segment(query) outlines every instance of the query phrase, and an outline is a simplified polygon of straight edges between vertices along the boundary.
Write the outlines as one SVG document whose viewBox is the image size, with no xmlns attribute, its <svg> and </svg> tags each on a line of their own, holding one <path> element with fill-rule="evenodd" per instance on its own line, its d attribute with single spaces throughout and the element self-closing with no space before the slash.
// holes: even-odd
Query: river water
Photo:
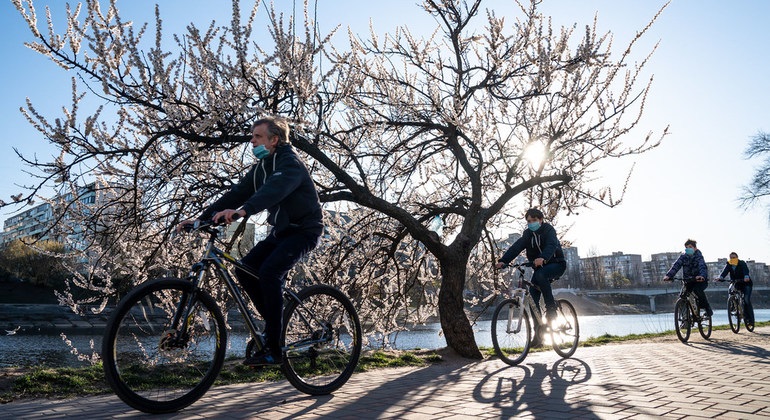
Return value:
<svg viewBox="0 0 770 420">
<path fill-rule="evenodd" d="M 82 354 L 91 354 L 94 350 L 100 353 L 101 337 L 92 335 L 69 335 L 65 338 L 72 343 L 69 347 L 61 336 L 24 334 L 0 335 L 0 367 L 44 365 L 49 366 L 71 366 L 86 365 L 73 352 L 73 348 Z M 673 313 L 660 314 L 579 316 L 581 341 L 591 337 L 596 337 L 606 334 L 621 336 L 631 334 L 655 333 L 674 329 Z M 434 349 L 446 346 L 446 341 L 440 333 L 439 323 L 415 327 L 410 330 L 395 334 L 390 337 L 392 347 L 398 349 Z M 477 321 L 474 327 L 476 341 L 479 346 L 492 347 L 490 330 L 491 320 Z M 229 349 L 233 355 L 242 355 L 247 337 L 240 335 L 231 335 Z M 727 325 L 728 321 L 725 310 L 716 310 L 713 319 L 713 325 Z M 770 320 L 770 309 L 756 309 L 755 314 L 756 322 Z M 740 334 L 747 333 L 742 327 Z M 697 340 L 701 338 L 694 331 Z"/>
</svg>

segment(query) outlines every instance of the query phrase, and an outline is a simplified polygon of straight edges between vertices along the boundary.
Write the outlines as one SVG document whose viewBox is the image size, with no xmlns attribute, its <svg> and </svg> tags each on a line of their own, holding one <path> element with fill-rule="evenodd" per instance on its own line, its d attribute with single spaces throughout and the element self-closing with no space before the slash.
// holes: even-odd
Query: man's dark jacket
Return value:
<svg viewBox="0 0 770 420">
<path fill-rule="evenodd" d="M 529 261 L 533 261 L 538 258 L 543 258 L 546 264 L 556 262 L 563 262 L 565 261 L 563 252 L 555 230 L 549 223 L 543 223 L 539 229 L 535 231 L 529 229 L 525 229 L 521 236 L 504 254 L 499 261 L 509 264 L 515 258 L 526 248 L 526 256 Z"/>
<path fill-rule="evenodd" d="M 277 234 L 287 230 L 299 230 L 319 234 L 323 233 L 323 218 L 319 198 L 313 182 L 307 169 L 291 145 L 279 145 L 275 151 L 255 164 L 240 181 L 205 210 L 198 219 L 209 220 L 216 212 L 226 209 L 242 208 L 247 216 L 268 210 L 268 223 L 274 226 L 273 232 Z"/>
</svg>

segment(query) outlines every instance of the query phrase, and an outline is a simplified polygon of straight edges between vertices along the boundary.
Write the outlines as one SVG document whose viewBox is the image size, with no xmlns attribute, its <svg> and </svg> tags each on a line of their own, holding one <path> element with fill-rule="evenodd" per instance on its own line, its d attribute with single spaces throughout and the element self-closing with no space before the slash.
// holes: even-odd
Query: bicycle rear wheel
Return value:
<svg viewBox="0 0 770 420">
<path fill-rule="evenodd" d="M 118 396 L 131 407 L 149 413 L 165 413 L 177 411 L 195 402 L 210 388 L 222 367 L 225 355 L 227 337 L 223 315 L 211 296 L 200 290 L 194 290 L 193 284 L 188 281 L 179 279 L 157 279 L 137 287 L 121 300 L 107 324 L 102 348 L 103 366 L 107 381 Z M 179 320 L 186 313 L 188 318 Z"/>
<path fill-rule="evenodd" d="M 733 295 L 728 298 L 728 303 L 727 308 L 729 324 L 732 331 L 737 334 L 739 332 L 741 319 L 740 312 L 738 305 Z"/>
<path fill-rule="evenodd" d="M 675 308 L 675 327 L 677 336 L 681 342 L 686 343 L 689 338 L 691 330 L 691 317 L 687 301 L 681 298 L 676 301 Z"/>
<path fill-rule="evenodd" d="M 532 327 L 526 312 L 522 313 L 518 301 L 513 299 L 506 299 L 497 306 L 493 315 L 491 326 L 492 341 L 494 349 L 499 358 L 505 363 L 513 366 L 522 362 L 527 355 L 530 347 L 532 336 Z"/>
<path fill-rule="evenodd" d="M 552 344 L 555 351 L 563 358 L 568 358 L 572 356 L 578 347 L 579 337 L 579 326 L 576 312 L 572 304 L 563 298 L 556 301 L 558 307 L 557 316 L 554 320 L 550 321 L 550 325 Z"/>
<path fill-rule="evenodd" d="M 342 386 L 352 375 L 357 365 L 360 355 L 362 343 L 361 328 L 357 314 L 352 304 L 344 294 L 335 288 L 324 285 L 314 285 L 300 291 L 297 295 L 301 303 L 291 299 L 285 310 L 282 343 L 284 358 L 282 369 L 289 382 L 300 391 L 312 395 L 323 395 L 331 393 Z"/>
<path fill-rule="evenodd" d="M 708 317 L 702 316 L 699 312 L 699 319 L 698 323 L 699 331 L 701 335 L 704 339 L 709 339 L 712 331 L 712 317 Z"/>
</svg>

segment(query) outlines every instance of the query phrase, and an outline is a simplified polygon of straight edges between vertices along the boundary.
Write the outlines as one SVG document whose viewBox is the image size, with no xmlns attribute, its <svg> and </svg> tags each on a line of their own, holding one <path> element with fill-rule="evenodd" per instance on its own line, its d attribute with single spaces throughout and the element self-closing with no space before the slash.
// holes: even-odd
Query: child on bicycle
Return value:
<svg viewBox="0 0 770 420">
<path fill-rule="evenodd" d="M 672 279 L 681 267 L 683 270 L 683 277 L 686 279 L 695 279 L 695 281 L 690 281 L 685 283 L 687 293 L 695 293 L 698 303 L 700 309 L 705 309 L 705 317 L 711 317 L 713 312 L 706 296 L 705 290 L 708 286 L 708 270 L 703 256 L 701 252 L 697 247 L 697 242 L 692 239 L 688 239 L 685 243 L 685 250 L 673 265 L 664 277 L 662 281 L 673 281 Z"/>
<path fill-rule="evenodd" d="M 544 215 L 539 209 L 528 209 L 525 215 L 527 226 L 522 235 L 503 255 L 496 264 L 496 268 L 501 268 L 508 264 L 524 250 L 526 250 L 526 258 L 534 264 L 534 273 L 531 280 L 540 290 L 530 287 L 530 293 L 539 311 L 541 311 L 540 303 L 541 293 L 545 302 L 546 316 L 549 320 L 556 318 L 557 310 L 555 300 L 552 293 L 551 282 L 559 278 L 566 270 L 566 261 L 556 231 L 552 225 L 544 222 Z"/>
<path fill-rule="evenodd" d="M 725 281 L 725 276 L 729 274 L 730 280 L 734 282 L 736 289 L 743 292 L 744 300 L 744 311 L 747 325 L 753 325 L 754 321 L 754 317 L 753 308 L 750 300 L 752 289 L 752 281 L 749 274 L 749 269 L 745 261 L 739 259 L 737 253 L 731 252 L 727 263 L 724 269 L 716 281 Z"/>
<path fill-rule="evenodd" d="M 281 364 L 282 360 L 280 341 L 282 322 L 283 299 L 281 290 L 284 279 L 293 266 L 318 244 L 323 228 L 321 205 L 314 183 L 306 167 L 290 144 L 288 124 L 284 120 L 264 117 L 253 124 L 251 142 L 254 156 L 259 160 L 240 181 L 199 215 L 198 220 L 211 220 L 228 224 L 241 217 L 245 217 L 267 210 L 269 214 L 267 220 L 273 227 L 269 235 L 253 247 L 241 261 L 258 273 L 258 279 L 240 270 L 236 270 L 236 276 L 265 322 L 265 346 L 261 352 L 243 361 L 245 365 L 253 366 Z M 180 227 L 195 221 L 189 220 L 180 223 Z"/>
</svg>

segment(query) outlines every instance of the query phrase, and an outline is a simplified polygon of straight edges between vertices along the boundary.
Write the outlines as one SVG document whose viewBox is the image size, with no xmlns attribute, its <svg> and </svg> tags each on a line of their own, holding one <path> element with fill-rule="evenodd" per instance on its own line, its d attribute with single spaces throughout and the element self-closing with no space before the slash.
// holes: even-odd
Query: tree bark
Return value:
<svg viewBox="0 0 770 420">
<path fill-rule="evenodd" d="M 469 256 L 462 256 L 451 253 L 447 256 L 439 260 L 441 268 L 442 278 L 441 288 L 439 294 L 439 313 L 441 326 L 448 346 L 454 350 L 462 357 L 474 359 L 481 359 L 482 355 L 477 346 L 472 328 L 464 310 L 464 301 L 463 294 L 467 271 L 467 263 Z"/>
</svg>

